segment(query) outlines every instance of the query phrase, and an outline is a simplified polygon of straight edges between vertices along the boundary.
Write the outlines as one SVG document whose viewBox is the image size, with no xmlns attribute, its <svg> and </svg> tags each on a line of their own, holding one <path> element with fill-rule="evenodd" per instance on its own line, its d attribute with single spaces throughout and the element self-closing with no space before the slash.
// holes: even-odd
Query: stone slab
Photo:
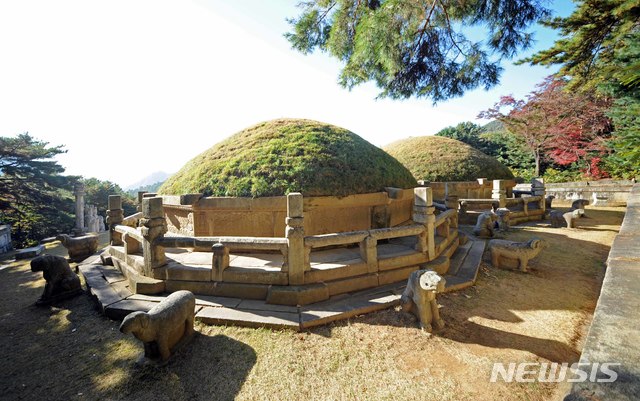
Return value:
<svg viewBox="0 0 640 401">
<path fill-rule="evenodd" d="M 110 266 L 99 266 L 99 269 L 107 282 L 112 283 L 124 281 L 127 279 L 117 268 Z"/>
<path fill-rule="evenodd" d="M 196 305 L 204 306 L 217 307 L 221 307 L 236 308 L 243 300 L 239 298 L 223 297 L 212 296 L 202 295 L 196 295 Z"/>
<path fill-rule="evenodd" d="M 324 283 L 328 286 L 329 292 L 329 296 L 345 293 L 349 293 L 378 286 L 378 274 L 367 274 L 360 276 L 347 278 L 331 281 Z"/>
<path fill-rule="evenodd" d="M 480 263 L 481 263 L 483 254 L 484 254 L 486 242 L 484 241 L 473 241 L 472 244 L 473 244 L 470 250 L 459 269 L 456 276 L 475 282 L 477 275 Z"/>
<path fill-rule="evenodd" d="M 367 297 L 359 297 L 355 296 L 336 302 L 330 302 L 310 305 L 301 309 L 300 324 L 302 328 L 308 328 L 329 323 L 333 321 L 345 319 L 355 316 L 372 312 L 392 307 L 398 305 L 400 301 L 400 295 L 391 294 L 387 295 L 381 295 L 373 298 Z"/>
<path fill-rule="evenodd" d="M 299 308 L 296 306 L 283 305 L 269 304 L 264 301 L 260 300 L 242 300 L 235 307 L 238 309 L 244 310 L 269 311 L 280 312 L 295 313 L 299 313 Z"/>
<path fill-rule="evenodd" d="M 120 294 L 116 291 L 105 281 L 105 285 L 100 285 L 94 286 L 90 288 L 90 294 L 96 298 L 98 302 L 99 307 L 104 314 L 108 306 L 124 299 Z"/>
<path fill-rule="evenodd" d="M 104 314 L 111 319 L 116 320 L 122 320 L 126 316 L 131 313 L 137 311 L 142 311 L 147 312 L 153 307 L 159 303 L 146 301 L 138 300 L 125 299 L 107 306 L 104 309 Z"/>
<path fill-rule="evenodd" d="M 322 301 L 329 299 L 329 293 L 328 286 L 323 283 L 317 283 L 315 284 L 309 284 L 301 286 L 270 286 L 267 294 L 266 301 L 271 304 L 288 305 L 293 306 L 309 304 Z"/>
<path fill-rule="evenodd" d="M 16 251 L 15 254 L 15 259 L 18 260 L 33 258 L 39 256 L 43 253 L 45 249 L 44 245 L 41 244 L 36 246 L 22 249 Z"/>
<path fill-rule="evenodd" d="M 466 244 L 460 245 L 456 251 L 450 259 L 450 264 L 448 274 L 455 275 L 461 266 L 466 257 L 474 242 L 469 240 Z"/>
<path fill-rule="evenodd" d="M 204 307 L 196 315 L 196 320 L 200 321 L 206 324 L 240 325 L 247 327 L 263 327 L 275 329 L 292 329 L 296 331 L 300 329 L 300 325 L 299 321 L 300 317 L 298 313 L 254 311 L 239 310 L 221 307 L 222 308 Z"/>
</svg>

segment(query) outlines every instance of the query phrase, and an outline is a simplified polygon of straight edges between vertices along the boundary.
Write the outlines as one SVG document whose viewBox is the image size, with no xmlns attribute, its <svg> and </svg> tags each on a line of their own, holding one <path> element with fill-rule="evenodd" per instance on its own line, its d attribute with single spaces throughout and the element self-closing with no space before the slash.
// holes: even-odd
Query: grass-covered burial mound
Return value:
<svg viewBox="0 0 640 401">
<path fill-rule="evenodd" d="M 494 158 L 458 140 L 437 136 L 425 136 L 421 137 L 413 137 L 397 141 L 388 145 L 384 149 L 407 167 L 416 179 L 435 182 L 450 181 L 472 181 L 482 177 L 490 179 L 512 179 L 513 175 L 509 169 Z"/>
<path fill-rule="evenodd" d="M 279 119 L 258 124 L 235 134 L 192 159 L 178 172 L 167 180 L 159 190 L 161 194 L 203 193 L 207 196 L 259 197 L 285 195 L 290 192 L 301 192 L 306 196 L 341 196 L 382 191 L 386 187 L 412 188 L 417 184 L 409 170 L 387 153 L 346 129 L 315 121 L 294 119 Z"/>
</svg>

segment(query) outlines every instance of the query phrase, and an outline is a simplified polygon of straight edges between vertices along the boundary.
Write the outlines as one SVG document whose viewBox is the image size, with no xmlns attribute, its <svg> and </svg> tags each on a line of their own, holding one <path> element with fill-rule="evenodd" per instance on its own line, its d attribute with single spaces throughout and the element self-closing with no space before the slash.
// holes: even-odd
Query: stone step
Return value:
<svg viewBox="0 0 640 401">
<path fill-rule="evenodd" d="M 484 251 L 485 249 L 486 241 L 480 240 L 475 241 L 470 241 L 471 246 L 466 256 L 457 270 L 456 275 L 449 275 L 445 276 L 446 281 L 445 292 L 449 292 L 459 290 L 473 285 L 475 282 Z"/>
<path fill-rule="evenodd" d="M 448 272 L 449 275 L 455 276 L 466 257 L 474 242 L 472 241 L 467 241 L 467 243 L 458 247 L 456 251 L 452 256 L 450 260 L 450 264 Z"/>
</svg>

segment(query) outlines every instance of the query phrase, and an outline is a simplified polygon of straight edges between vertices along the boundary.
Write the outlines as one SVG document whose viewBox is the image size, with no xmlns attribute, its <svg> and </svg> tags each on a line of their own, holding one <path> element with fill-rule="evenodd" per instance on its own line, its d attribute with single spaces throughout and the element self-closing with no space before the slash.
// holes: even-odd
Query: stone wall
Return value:
<svg viewBox="0 0 640 401">
<path fill-rule="evenodd" d="M 0 254 L 6 253 L 13 249 L 11 239 L 11 226 L 7 225 L 0 225 Z"/>
<path fill-rule="evenodd" d="M 287 212 L 287 197 L 239 198 L 211 197 L 201 197 L 197 195 L 163 196 L 164 207 L 169 232 L 182 235 L 199 236 L 241 236 L 264 237 L 284 237 Z M 406 190 L 389 188 L 386 192 L 354 195 L 343 197 L 304 197 L 305 235 L 312 235 L 363 230 L 396 226 L 412 219 L 413 189 Z"/>
<path fill-rule="evenodd" d="M 552 195 L 556 197 L 554 202 L 567 203 L 577 199 L 586 199 L 590 201 L 592 205 L 613 206 L 625 205 L 630 191 L 634 183 L 628 180 L 600 180 L 598 181 L 570 182 L 564 183 L 545 183 L 546 191 L 547 195 Z"/>
<path fill-rule="evenodd" d="M 565 400 L 570 401 L 599 399 L 604 400 L 637 400 L 640 393 L 640 349 L 637 345 L 640 341 L 640 313 L 638 307 L 640 303 L 640 185 L 634 185 L 627 198 L 627 209 L 622 226 L 612 245 L 607 262 L 607 269 L 594 315 L 579 363 L 616 363 L 620 365 L 611 368 L 617 373 L 617 381 L 610 383 L 576 383 Z"/>
<path fill-rule="evenodd" d="M 421 184 L 432 188 L 433 198 L 438 201 L 442 201 L 445 199 L 445 195 L 456 196 L 461 199 L 487 199 L 491 198 L 493 187 L 493 181 L 483 178 L 479 178 L 475 181 L 463 182 L 420 182 Z M 513 188 L 516 184 L 514 180 L 505 180 L 506 197 L 511 197 Z"/>
</svg>

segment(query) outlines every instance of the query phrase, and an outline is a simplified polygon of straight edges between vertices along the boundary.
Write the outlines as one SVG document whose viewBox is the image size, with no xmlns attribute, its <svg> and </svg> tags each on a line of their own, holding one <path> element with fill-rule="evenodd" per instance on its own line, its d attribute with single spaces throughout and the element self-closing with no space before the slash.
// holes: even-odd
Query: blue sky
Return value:
<svg viewBox="0 0 640 401">
<path fill-rule="evenodd" d="M 512 94 L 522 98 L 555 69 L 505 64 L 501 84 L 490 91 L 477 90 L 434 107 L 428 99 L 399 101 L 375 100 L 378 90 L 369 84 L 347 91 L 337 85 L 338 63 L 322 53 L 305 56 L 292 51 L 282 34 L 289 29 L 284 18 L 297 16 L 296 0 L 192 0 L 113 0 L 108 2 L 89 0 L 23 0 L 0 2 L 0 51 L 3 61 L 0 66 L 0 136 L 11 136 L 27 131 L 37 138 L 55 145 L 64 144 L 68 152 L 58 159 L 69 173 L 113 181 L 125 186 L 155 171 L 175 172 L 191 158 L 233 133 L 261 121 L 282 117 L 309 118 L 345 127 L 379 146 L 410 136 L 431 135 L 443 128 L 464 121 L 474 121 L 477 114 L 495 103 L 501 95 Z M 545 29 L 536 29 L 537 42 L 533 50 L 549 47 L 556 35 Z M 549 4 L 560 15 L 568 15 L 573 6 L 570 1 L 554 1 Z"/>
</svg>

